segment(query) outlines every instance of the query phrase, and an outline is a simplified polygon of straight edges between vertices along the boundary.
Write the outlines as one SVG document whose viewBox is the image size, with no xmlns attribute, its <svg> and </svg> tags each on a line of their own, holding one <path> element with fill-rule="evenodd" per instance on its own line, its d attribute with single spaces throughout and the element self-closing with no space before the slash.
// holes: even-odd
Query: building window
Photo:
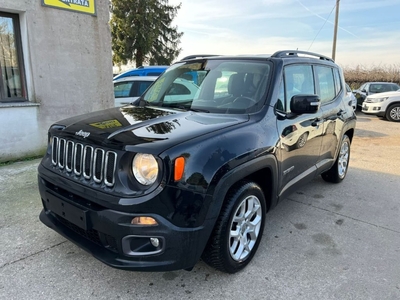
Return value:
<svg viewBox="0 0 400 300">
<path fill-rule="evenodd" d="M 23 63 L 21 42 L 19 22 L 19 15 L 0 12 L 0 102 L 21 101 L 27 101 L 27 96 L 25 82 L 25 76 Z"/>
</svg>

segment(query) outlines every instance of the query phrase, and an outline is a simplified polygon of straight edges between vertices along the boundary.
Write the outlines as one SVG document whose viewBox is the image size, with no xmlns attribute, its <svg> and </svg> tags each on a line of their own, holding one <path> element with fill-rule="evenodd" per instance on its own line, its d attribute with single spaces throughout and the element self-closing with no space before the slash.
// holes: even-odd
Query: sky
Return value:
<svg viewBox="0 0 400 300">
<path fill-rule="evenodd" d="M 272 54 L 276 51 L 281 50 L 295 49 L 313 52 L 332 57 L 334 29 L 336 6 L 336 0 L 169 0 L 169 4 L 182 4 L 172 24 L 178 27 L 178 31 L 183 33 L 180 46 L 182 50 L 178 59 L 194 54 L 224 54 L 228 55 L 245 54 Z M 400 67 L 400 0 L 339 0 L 339 14 L 335 61 L 343 67 L 355 68 L 359 66 L 364 68 L 377 67 Z"/>
</svg>

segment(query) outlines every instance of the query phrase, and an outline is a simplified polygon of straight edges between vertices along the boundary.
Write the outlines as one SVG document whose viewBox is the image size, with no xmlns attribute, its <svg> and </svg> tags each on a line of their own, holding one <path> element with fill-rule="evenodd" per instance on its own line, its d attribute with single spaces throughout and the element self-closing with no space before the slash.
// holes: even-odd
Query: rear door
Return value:
<svg viewBox="0 0 400 300">
<path fill-rule="evenodd" d="M 319 167 L 324 167 L 324 165 L 328 165 L 335 159 L 337 148 L 341 141 L 342 134 L 341 130 L 343 127 L 344 120 L 348 114 L 352 114 L 354 112 L 342 101 L 345 95 L 345 88 L 339 71 L 337 68 L 323 65 L 315 65 L 314 69 L 316 80 L 316 84 L 317 92 L 321 100 L 321 106 L 323 126 L 323 136 L 320 155 L 317 162 Z"/>
</svg>

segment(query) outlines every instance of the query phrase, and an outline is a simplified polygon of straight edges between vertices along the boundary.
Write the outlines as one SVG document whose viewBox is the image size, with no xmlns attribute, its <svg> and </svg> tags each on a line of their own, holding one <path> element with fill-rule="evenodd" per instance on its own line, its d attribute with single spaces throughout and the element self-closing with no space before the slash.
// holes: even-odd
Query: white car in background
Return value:
<svg viewBox="0 0 400 300">
<path fill-rule="evenodd" d="M 351 106 L 352 106 L 354 111 L 356 110 L 357 106 L 357 99 L 353 93 L 349 85 L 347 83 L 345 84 L 346 88 L 346 97 L 348 101 L 349 105 L 351 100 Z"/>
<path fill-rule="evenodd" d="M 366 114 L 371 114 L 379 116 L 377 117 L 382 117 L 390 121 L 396 122 L 400 122 L 400 89 L 392 92 L 387 92 L 371 95 L 366 98 L 362 105 L 362 112 Z"/>
<path fill-rule="evenodd" d="M 158 77 L 154 76 L 131 76 L 115 80 L 114 83 L 114 91 L 115 105 L 116 107 L 126 105 L 131 103 L 138 99 L 144 92 Z M 181 78 L 176 78 L 167 91 L 163 101 L 166 103 L 175 103 L 184 102 L 189 99 L 193 99 L 194 95 L 198 92 L 199 88 L 194 82 Z"/>
</svg>

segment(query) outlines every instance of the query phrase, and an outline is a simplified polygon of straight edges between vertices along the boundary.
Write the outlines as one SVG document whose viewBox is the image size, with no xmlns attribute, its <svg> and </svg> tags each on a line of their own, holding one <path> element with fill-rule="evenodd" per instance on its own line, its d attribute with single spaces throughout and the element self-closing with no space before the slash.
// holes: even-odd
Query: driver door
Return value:
<svg viewBox="0 0 400 300">
<path fill-rule="evenodd" d="M 281 84 L 281 90 L 277 105 L 277 110 L 281 110 L 283 114 L 291 117 L 278 117 L 277 126 L 280 136 L 280 140 L 278 150 L 278 157 L 280 160 L 280 190 L 283 197 L 292 192 L 297 186 L 315 175 L 317 162 L 320 154 L 323 135 L 322 111 L 320 109 L 315 113 L 296 115 L 291 115 L 290 106 L 291 97 L 301 94 L 310 95 L 316 95 L 312 65 L 300 64 L 298 65 L 289 65 L 284 68 L 284 72 Z"/>
</svg>

